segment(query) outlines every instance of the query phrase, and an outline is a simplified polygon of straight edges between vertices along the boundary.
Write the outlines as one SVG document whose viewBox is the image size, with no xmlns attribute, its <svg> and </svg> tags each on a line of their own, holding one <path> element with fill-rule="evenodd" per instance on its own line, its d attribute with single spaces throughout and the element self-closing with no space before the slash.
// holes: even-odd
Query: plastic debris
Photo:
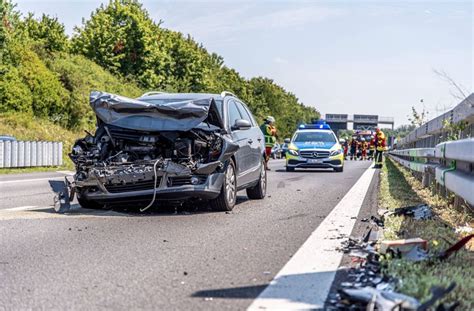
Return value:
<svg viewBox="0 0 474 311">
<path fill-rule="evenodd" d="M 474 232 L 474 228 L 473 228 L 467 224 L 465 226 L 459 227 L 455 229 L 455 232 L 459 234 L 461 233 L 465 233 L 469 234 Z"/>
<path fill-rule="evenodd" d="M 432 211 L 430 206 L 426 204 L 420 204 L 420 205 L 397 208 L 392 212 L 389 212 L 388 215 L 392 215 L 399 216 L 401 215 L 413 217 L 416 220 L 422 220 L 429 219 L 433 216 Z"/>
<path fill-rule="evenodd" d="M 389 250 L 389 249 L 395 252 L 399 252 L 403 254 L 407 253 L 416 247 L 420 247 L 422 249 L 427 250 L 428 246 L 427 241 L 423 239 L 419 238 L 410 238 L 412 239 L 390 240 L 386 240 L 381 242 L 379 252 L 382 254 L 386 254 Z"/>
</svg>

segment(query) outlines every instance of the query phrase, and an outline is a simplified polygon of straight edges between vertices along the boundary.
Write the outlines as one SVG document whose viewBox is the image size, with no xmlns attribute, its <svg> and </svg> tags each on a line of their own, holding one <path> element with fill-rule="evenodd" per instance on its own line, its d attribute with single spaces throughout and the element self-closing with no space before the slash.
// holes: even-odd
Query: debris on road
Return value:
<svg viewBox="0 0 474 311">
<path fill-rule="evenodd" d="M 411 239 L 394 240 L 390 241 L 386 240 L 381 242 L 379 250 L 381 254 L 386 254 L 390 250 L 395 251 L 393 252 L 407 253 L 414 248 L 419 247 L 427 251 L 428 246 L 427 241 L 423 239 L 419 238 L 413 238 Z"/>
<path fill-rule="evenodd" d="M 421 220 L 430 219 L 433 215 L 432 210 L 430 206 L 426 204 L 419 204 L 421 205 L 412 206 L 408 206 L 399 208 L 395 208 L 393 212 L 390 212 L 386 215 L 392 215 L 399 216 L 401 215 L 413 217 L 413 219 L 417 220 Z"/>
<path fill-rule="evenodd" d="M 448 288 L 436 287 L 431 288 L 432 298 L 422 304 L 413 297 L 396 292 L 395 288 L 400 281 L 383 273 L 380 259 L 383 255 L 375 249 L 376 241 L 368 242 L 366 237 L 370 235 L 372 229 L 370 229 L 362 240 L 351 237 L 341 243 L 341 248 L 339 249 L 353 258 L 352 262 L 357 264 L 348 270 L 347 280 L 341 283 L 336 293 L 331 293 L 326 301 L 328 310 L 377 310 L 381 311 L 390 310 L 427 310 L 455 288 L 456 284 L 452 283 Z M 383 241 L 382 244 L 385 250 L 394 250 L 403 254 L 403 258 L 413 261 L 420 261 L 429 258 L 427 250 L 427 240 L 416 238 L 407 240 L 389 241 Z M 435 310 L 454 310 L 458 304 L 448 306 L 441 304 Z M 468 242 L 467 237 L 455 245 L 463 245 Z"/>
</svg>

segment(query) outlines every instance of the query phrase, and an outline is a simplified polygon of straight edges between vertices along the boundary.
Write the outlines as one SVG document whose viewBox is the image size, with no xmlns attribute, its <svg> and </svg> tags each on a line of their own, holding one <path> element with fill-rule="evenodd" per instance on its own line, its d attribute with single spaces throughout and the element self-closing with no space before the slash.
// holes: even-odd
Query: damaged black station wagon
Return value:
<svg viewBox="0 0 474 311">
<path fill-rule="evenodd" d="M 232 211 L 239 190 L 246 189 L 248 197 L 252 199 L 263 199 L 266 193 L 266 172 L 263 165 L 264 145 L 263 135 L 247 106 L 234 95 L 228 92 L 220 94 L 198 94 L 149 92 L 137 99 L 133 99 L 102 92 L 91 92 L 90 103 L 97 117 L 97 127 L 94 135 L 90 134 L 76 142 L 69 155 L 77 168 L 72 182 L 68 182 L 70 191 L 69 199 L 76 195 L 80 205 L 85 208 L 101 208 L 115 205 L 135 205 L 143 211 L 162 199 L 178 202 L 189 200 L 208 200 L 214 210 Z"/>
</svg>

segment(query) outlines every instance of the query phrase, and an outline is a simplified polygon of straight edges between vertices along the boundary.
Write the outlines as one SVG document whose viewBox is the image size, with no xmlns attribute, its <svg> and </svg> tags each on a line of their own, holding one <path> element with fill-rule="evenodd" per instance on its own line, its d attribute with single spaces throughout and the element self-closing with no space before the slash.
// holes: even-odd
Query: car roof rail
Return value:
<svg viewBox="0 0 474 311">
<path fill-rule="evenodd" d="M 147 92 L 141 95 L 141 97 L 151 96 L 154 95 L 163 94 L 166 92 L 156 91 L 150 91 L 148 92 Z"/>
<path fill-rule="evenodd" d="M 227 91 L 223 91 L 220 95 L 224 98 L 226 96 L 232 96 L 238 98 L 236 95 L 231 92 Z"/>
</svg>

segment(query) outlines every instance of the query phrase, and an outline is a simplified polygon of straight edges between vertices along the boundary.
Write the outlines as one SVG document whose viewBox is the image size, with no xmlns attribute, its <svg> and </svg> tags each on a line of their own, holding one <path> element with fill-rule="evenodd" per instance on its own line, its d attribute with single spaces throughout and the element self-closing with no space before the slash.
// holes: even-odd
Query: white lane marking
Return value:
<svg viewBox="0 0 474 311">
<path fill-rule="evenodd" d="M 50 180 L 59 180 L 64 179 L 64 177 L 58 176 L 58 177 L 40 178 L 32 179 L 14 180 L 0 181 L 0 185 L 3 184 L 16 183 L 20 183 L 22 182 L 26 183 L 39 181 Z"/>
<path fill-rule="evenodd" d="M 279 272 L 271 282 L 250 306 L 247 310 L 290 310 L 313 309 L 322 309 L 343 256 L 341 252 L 336 251 L 336 247 L 340 246 L 341 240 L 335 238 L 341 234 L 350 235 L 363 202 L 370 185 L 375 170 L 369 167 L 344 197 L 305 242 L 295 254 Z"/>
<path fill-rule="evenodd" d="M 20 206 L 22 207 L 9 208 L 0 210 L 1 211 L 24 211 L 34 209 L 38 207 L 39 206 Z"/>
<path fill-rule="evenodd" d="M 70 176 L 74 175 L 75 173 L 76 172 L 66 170 L 62 170 L 60 171 L 55 171 L 58 173 L 64 174 Z"/>
</svg>

